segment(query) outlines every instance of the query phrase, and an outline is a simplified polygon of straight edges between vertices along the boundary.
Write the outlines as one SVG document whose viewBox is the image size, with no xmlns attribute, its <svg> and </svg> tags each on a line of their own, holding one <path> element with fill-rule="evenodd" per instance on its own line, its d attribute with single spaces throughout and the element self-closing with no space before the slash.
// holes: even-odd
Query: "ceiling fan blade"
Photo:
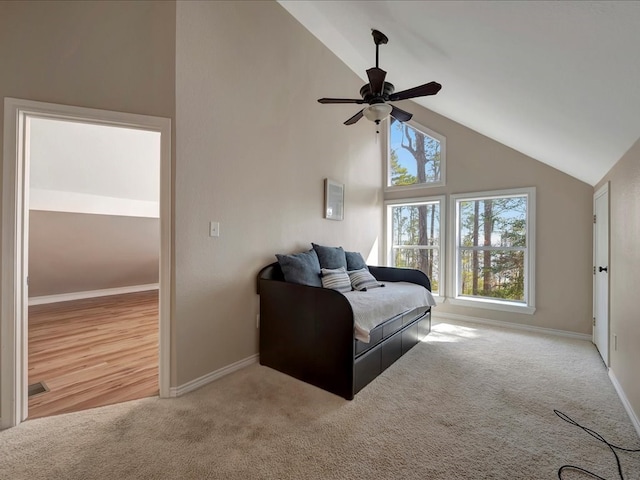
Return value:
<svg viewBox="0 0 640 480">
<path fill-rule="evenodd" d="M 363 117 L 363 113 L 364 109 L 363 109 L 350 118 L 346 121 L 343 123 L 346 125 L 350 125 L 354 124 Z"/>
<path fill-rule="evenodd" d="M 386 77 L 386 72 L 380 68 L 374 67 L 366 71 L 369 79 L 371 91 L 372 95 L 379 95 L 382 93 L 384 86 L 384 81 Z"/>
<path fill-rule="evenodd" d="M 389 95 L 389 100 L 392 101 L 403 100 L 418 97 L 425 96 L 434 95 L 438 93 L 442 87 L 439 83 L 435 82 L 432 82 Z"/>
<path fill-rule="evenodd" d="M 392 117 L 401 122 L 405 122 L 411 119 L 413 115 L 412 114 L 401 109 L 395 106 L 392 106 L 392 110 L 390 114 Z"/>
<path fill-rule="evenodd" d="M 332 98 L 320 98 L 322 99 L 318 99 L 318 102 L 322 104 L 361 104 L 365 103 L 363 99 L 354 99 Z"/>
</svg>

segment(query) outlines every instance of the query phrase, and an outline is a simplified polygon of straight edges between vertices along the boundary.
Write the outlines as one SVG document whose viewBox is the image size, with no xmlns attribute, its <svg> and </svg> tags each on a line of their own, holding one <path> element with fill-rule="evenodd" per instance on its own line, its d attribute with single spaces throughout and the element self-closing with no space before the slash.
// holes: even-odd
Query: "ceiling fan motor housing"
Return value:
<svg viewBox="0 0 640 480">
<path fill-rule="evenodd" d="M 374 103 L 378 103 L 390 100 L 389 99 L 389 95 L 393 93 L 395 89 L 394 85 L 388 82 L 384 82 L 382 93 L 382 95 L 374 95 L 371 91 L 371 85 L 368 83 L 363 86 L 360 90 L 360 94 L 364 101 L 369 104 Z M 374 100 L 378 100 L 377 102 Z"/>
</svg>

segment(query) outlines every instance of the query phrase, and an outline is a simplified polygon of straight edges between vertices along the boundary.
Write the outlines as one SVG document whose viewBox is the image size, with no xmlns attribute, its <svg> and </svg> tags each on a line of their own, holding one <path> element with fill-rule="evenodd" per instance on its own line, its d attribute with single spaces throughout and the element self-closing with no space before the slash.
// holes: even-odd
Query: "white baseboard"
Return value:
<svg viewBox="0 0 640 480">
<path fill-rule="evenodd" d="M 474 323 L 484 324 L 532 332 L 548 334 L 576 339 L 592 341 L 592 335 L 578 333 L 561 330 L 518 324 L 514 323 L 469 316 L 450 313 L 442 313 L 432 310 L 432 319 L 436 321 L 440 319 L 445 320 L 456 320 Z"/>
<path fill-rule="evenodd" d="M 639 437 L 640 437 L 640 421 L 637 416 L 628 400 L 622 387 L 615 376 L 611 368 L 609 368 L 608 373 L 611 381 L 618 395 L 621 400 L 626 411 Z"/>
<path fill-rule="evenodd" d="M 105 289 L 61 294 L 35 297 L 28 298 L 28 306 L 62 302 L 91 298 L 147 291 L 159 289 L 159 284 L 138 285 Z"/>
<path fill-rule="evenodd" d="M 258 361 L 259 355 L 255 354 L 251 356 L 210 373 L 200 377 L 178 387 L 171 387 L 169 393 L 169 397 L 177 397 L 197 389 L 218 379 L 255 363 Z"/>
</svg>

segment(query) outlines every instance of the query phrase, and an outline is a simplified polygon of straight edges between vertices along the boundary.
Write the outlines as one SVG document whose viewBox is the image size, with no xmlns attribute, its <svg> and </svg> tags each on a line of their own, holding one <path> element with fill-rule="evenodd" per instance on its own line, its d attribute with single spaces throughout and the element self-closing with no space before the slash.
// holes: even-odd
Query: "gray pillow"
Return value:
<svg viewBox="0 0 640 480">
<path fill-rule="evenodd" d="M 343 267 L 346 271 L 347 265 L 345 253 L 342 247 L 330 247 L 322 246 L 312 243 L 313 248 L 317 254 L 321 268 L 330 269 L 337 269 Z"/>
<path fill-rule="evenodd" d="M 337 269 L 321 269 L 322 276 L 321 278 L 323 288 L 333 289 L 343 293 L 351 291 L 352 289 L 350 278 L 344 268 Z"/>
<path fill-rule="evenodd" d="M 370 273 L 368 269 L 362 269 L 358 270 L 350 271 L 348 273 L 351 285 L 355 290 L 362 291 L 367 291 L 367 289 L 378 287 L 384 287 L 384 284 L 379 283 L 375 277 Z"/>
<path fill-rule="evenodd" d="M 320 275 L 321 269 L 316 251 L 312 249 L 306 252 L 295 254 L 286 255 L 280 254 L 275 254 L 278 261 L 283 272 L 284 278 L 288 282 L 311 286 L 322 287 L 322 283 Z"/>
<path fill-rule="evenodd" d="M 358 270 L 365 268 L 368 270 L 368 266 L 362 256 L 359 252 L 345 252 L 347 267 L 347 271 L 351 271 Z"/>
</svg>

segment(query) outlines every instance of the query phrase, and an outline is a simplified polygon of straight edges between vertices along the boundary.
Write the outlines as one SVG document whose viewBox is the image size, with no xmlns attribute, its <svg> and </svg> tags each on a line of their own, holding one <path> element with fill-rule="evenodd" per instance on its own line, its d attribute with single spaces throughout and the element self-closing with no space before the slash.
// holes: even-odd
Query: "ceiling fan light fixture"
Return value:
<svg viewBox="0 0 640 480">
<path fill-rule="evenodd" d="M 437 94 L 443 86 L 434 81 L 395 93 L 394 85 L 386 81 L 387 72 L 379 67 L 379 45 L 388 43 L 388 39 L 383 33 L 374 29 L 372 33 L 376 47 L 376 66 L 366 70 L 369 82 L 360 88 L 361 99 L 353 98 L 321 98 L 317 101 L 322 104 L 369 104 L 345 121 L 343 125 L 352 125 L 358 122 L 363 116 L 379 126 L 380 122 L 391 115 L 394 119 L 400 122 L 406 122 L 412 118 L 412 114 L 388 103 L 398 101 L 433 95 Z"/>
<path fill-rule="evenodd" d="M 381 120 L 383 120 L 388 117 L 392 110 L 391 104 L 383 103 L 375 103 L 363 109 L 363 115 L 369 120 L 379 124 Z"/>
</svg>

